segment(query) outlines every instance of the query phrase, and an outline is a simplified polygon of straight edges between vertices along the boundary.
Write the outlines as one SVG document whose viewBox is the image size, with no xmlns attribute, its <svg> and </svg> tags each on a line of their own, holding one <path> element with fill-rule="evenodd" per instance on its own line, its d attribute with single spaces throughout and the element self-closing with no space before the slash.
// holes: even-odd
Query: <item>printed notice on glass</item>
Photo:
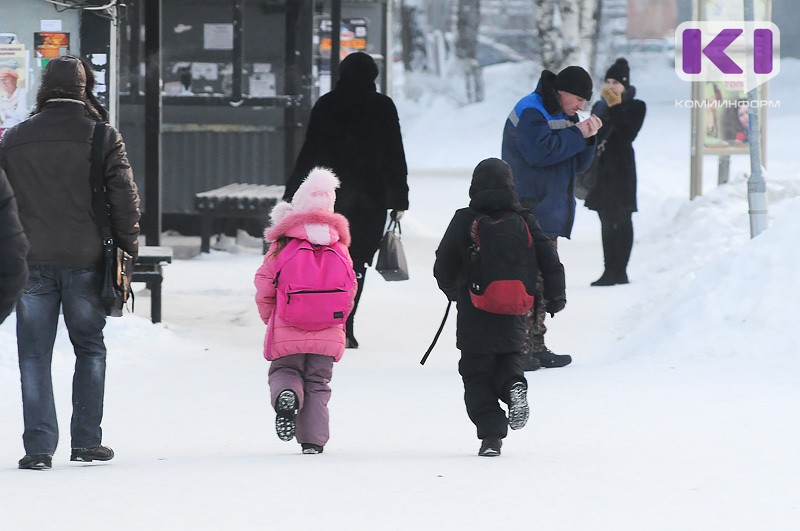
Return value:
<svg viewBox="0 0 800 531">
<path fill-rule="evenodd" d="M 59 19 L 51 19 L 47 20 L 40 20 L 40 32 L 60 32 L 63 30 L 62 25 L 62 21 Z"/>
<path fill-rule="evenodd" d="M 204 49 L 209 50 L 233 50 L 233 24 L 204 24 Z"/>
</svg>

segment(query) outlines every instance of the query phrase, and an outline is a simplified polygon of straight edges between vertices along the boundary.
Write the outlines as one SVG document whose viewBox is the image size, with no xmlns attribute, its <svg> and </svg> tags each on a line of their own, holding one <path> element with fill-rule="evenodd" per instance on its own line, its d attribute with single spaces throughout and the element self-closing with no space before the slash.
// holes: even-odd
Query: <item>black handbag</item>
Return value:
<svg viewBox="0 0 800 531">
<path fill-rule="evenodd" d="M 383 277 L 386 281 L 401 281 L 409 279 L 409 275 L 408 268 L 402 244 L 401 235 L 400 221 L 392 220 L 389 225 L 380 243 L 377 261 L 375 268 Z"/>
<path fill-rule="evenodd" d="M 109 208 L 103 176 L 103 142 L 105 127 L 104 122 L 96 122 L 94 130 L 91 151 L 91 167 L 92 205 L 103 243 L 102 281 L 100 297 L 104 311 L 107 316 L 116 317 L 122 316 L 122 312 L 129 298 L 132 297 L 131 286 L 134 265 L 132 256 L 118 247 L 115 243 L 112 235 Z"/>
<path fill-rule="evenodd" d="M 585 200 L 588 196 L 595 188 L 598 180 L 598 176 L 600 160 L 605 150 L 607 141 L 613 129 L 611 125 L 605 138 L 597 146 L 595 155 L 590 166 L 586 171 L 577 173 L 575 179 L 573 195 L 578 199 Z"/>
</svg>

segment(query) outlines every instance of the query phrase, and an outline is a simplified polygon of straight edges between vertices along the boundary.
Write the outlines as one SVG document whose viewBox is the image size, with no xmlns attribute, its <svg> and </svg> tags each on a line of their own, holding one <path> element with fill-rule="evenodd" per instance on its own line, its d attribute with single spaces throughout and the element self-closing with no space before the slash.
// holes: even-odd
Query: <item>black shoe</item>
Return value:
<svg viewBox="0 0 800 531">
<path fill-rule="evenodd" d="M 48 470 L 52 468 L 52 455 L 42 454 L 40 455 L 25 455 L 18 463 L 18 469 L 43 470 Z"/>
<path fill-rule="evenodd" d="M 70 461 L 90 462 L 95 461 L 109 461 L 115 456 L 114 452 L 111 448 L 100 445 L 92 448 L 73 448 L 71 454 Z"/>
<path fill-rule="evenodd" d="M 521 367 L 523 371 L 528 372 L 535 371 L 541 368 L 540 360 L 528 353 L 524 353 L 522 359 Z"/>
<path fill-rule="evenodd" d="M 323 446 L 318 445 L 309 443 L 302 443 L 301 445 L 303 454 L 319 454 L 323 453 Z"/>
<path fill-rule="evenodd" d="M 628 284 L 629 282 L 626 272 L 613 272 L 605 271 L 601 277 L 597 280 L 591 283 L 591 286 L 610 286 L 620 284 Z"/>
<path fill-rule="evenodd" d="M 347 335 L 346 338 L 346 343 L 345 348 L 352 349 L 357 349 L 359 346 L 359 344 L 355 337 L 351 335 Z"/>
<path fill-rule="evenodd" d="M 597 281 L 591 282 L 590 286 L 610 286 L 616 284 L 615 274 L 614 276 L 610 271 L 605 271 Z"/>
<path fill-rule="evenodd" d="M 492 457 L 498 456 L 501 454 L 502 440 L 499 438 L 486 438 L 482 440 L 482 443 L 478 453 L 479 456 Z"/>
<path fill-rule="evenodd" d="M 556 354 L 546 347 L 543 350 L 531 353 L 531 355 L 539 360 L 541 367 L 546 368 L 554 368 L 563 367 L 571 363 L 572 359 L 570 355 L 562 355 Z"/>
<path fill-rule="evenodd" d="M 288 389 L 281 391 L 277 398 L 275 406 L 276 414 L 276 431 L 279 438 L 284 441 L 289 441 L 293 439 L 295 434 L 296 429 L 297 397 L 293 391 Z"/>
<path fill-rule="evenodd" d="M 525 426 L 529 418 L 529 407 L 526 396 L 527 390 L 525 383 L 521 382 L 516 382 L 511 387 L 509 391 L 510 400 L 508 420 L 509 426 L 512 430 L 518 430 Z"/>
</svg>

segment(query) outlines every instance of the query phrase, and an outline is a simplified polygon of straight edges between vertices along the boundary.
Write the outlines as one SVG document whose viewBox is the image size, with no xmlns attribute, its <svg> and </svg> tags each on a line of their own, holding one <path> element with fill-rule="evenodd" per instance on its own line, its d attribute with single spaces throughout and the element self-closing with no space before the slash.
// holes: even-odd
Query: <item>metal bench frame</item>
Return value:
<svg viewBox="0 0 800 531">
<path fill-rule="evenodd" d="M 162 299 L 163 266 L 172 262 L 173 254 L 171 247 L 141 246 L 138 251 L 139 251 L 138 257 L 134 265 L 134 270 L 132 278 L 132 282 L 144 282 L 151 293 L 151 320 L 154 324 L 162 321 Z"/>
<path fill-rule="evenodd" d="M 243 219 L 255 219 L 261 222 L 262 228 L 266 226 L 272 208 L 283 196 L 285 187 L 276 185 L 252 184 L 244 183 L 234 183 L 218 188 L 195 194 L 195 210 L 201 215 L 201 252 L 210 253 L 210 240 L 214 218 Z M 265 241 L 263 248 L 265 252 L 267 246 Z"/>
</svg>

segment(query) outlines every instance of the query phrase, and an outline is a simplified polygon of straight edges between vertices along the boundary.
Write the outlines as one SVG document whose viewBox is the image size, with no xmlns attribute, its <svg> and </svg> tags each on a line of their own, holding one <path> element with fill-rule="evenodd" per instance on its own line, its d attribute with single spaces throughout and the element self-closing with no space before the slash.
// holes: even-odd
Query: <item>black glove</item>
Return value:
<svg viewBox="0 0 800 531">
<path fill-rule="evenodd" d="M 546 311 L 553 317 L 558 312 L 564 309 L 566 303 L 566 299 L 564 295 L 560 295 L 548 300 L 546 304 Z"/>
<path fill-rule="evenodd" d="M 405 212 L 405 211 L 402 210 L 392 209 L 390 213 L 390 216 L 391 220 L 399 222 L 400 220 L 403 216 Z"/>
</svg>

